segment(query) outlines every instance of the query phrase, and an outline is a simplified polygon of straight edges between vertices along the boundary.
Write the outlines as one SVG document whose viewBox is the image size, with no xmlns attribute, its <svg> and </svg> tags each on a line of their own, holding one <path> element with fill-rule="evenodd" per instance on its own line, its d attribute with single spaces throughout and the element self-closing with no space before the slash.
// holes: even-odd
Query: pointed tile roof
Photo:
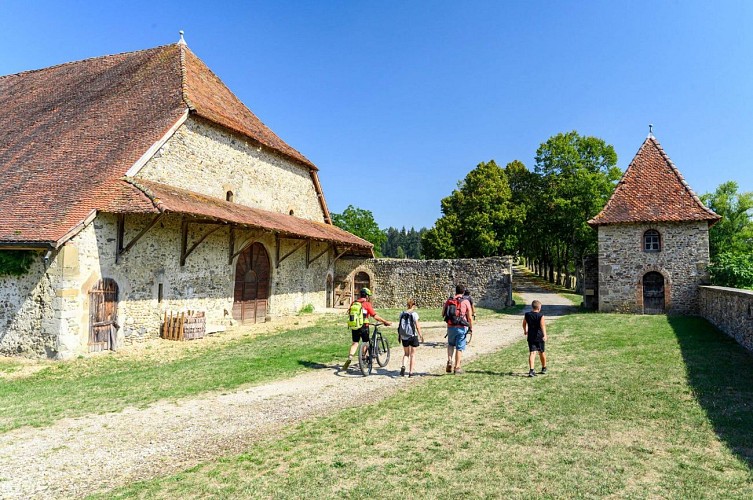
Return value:
<svg viewBox="0 0 753 500">
<path fill-rule="evenodd" d="M 713 224 L 721 217 L 705 206 L 691 188 L 653 135 L 648 135 L 617 185 L 614 192 L 602 211 L 587 223 L 592 226 L 623 223 L 648 222 L 672 222 L 705 220 Z"/>
<path fill-rule="evenodd" d="M 0 245 L 37 246 L 59 246 L 73 228 L 91 217 L 94 212 L 108 205 L 120 191 L 113 187 L 141 157 L 187 114 L 198 116 L 227 128 L 285 156 L 309 171 L 317 189 L 326 218 L 326 205 L 319 189 L 315 165 L 283 141 L 267 127 L 182 43 L 145 50 L 101 57 L 0 77 L 0 107 L 4 116 L 0 123 Z"/>
</svg>

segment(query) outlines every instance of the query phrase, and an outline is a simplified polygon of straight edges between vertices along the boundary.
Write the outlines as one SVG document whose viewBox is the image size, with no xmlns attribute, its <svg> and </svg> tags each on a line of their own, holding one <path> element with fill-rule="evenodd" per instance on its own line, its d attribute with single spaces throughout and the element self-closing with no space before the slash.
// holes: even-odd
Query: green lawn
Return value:
<svg viewBox="0 0 753 500">
<path fill-rule="evenodd" d="M 549 375 L 528 379 L 525 375 L 527 354 L 524 341 L 468 364 L 465 376 L 428 377 L 414 387 L 378 403 L 303 422 L 280 438 L 271 438 L 250 447 L 246 453 L 206 463 L 176 475 L 141 483 L 104 495 L 108 498 L 371 498 L 378 497 L 397 498 L 749 498 L 753 497 L 753 356 L 699 318 L 580 314 L 561 318 L 549 326 Z"/>
<path fill-rule="evenodd" d="M 38 362 L 39 371 L 27 376 L 0 378 L 0 433 L 25 425 L 46 426 L 61 418 L 118 411 L 128 406 L 142 407 L 162 399 L 177 399 L 211 391 L 235 390 L 239 387 L 287 377 L 325 365 L 339 364 L 345 359 L 351 340 L 343 317 L 325 316 L 317 319 L 313 326 L 282 331 L 264 335 L 243 337 L 214 346 L 195 341 L 184 344 L 186 348 L 176 355 L 174 350 L 165 360 L 157 355 L 141 358 L 108 354 L 62 362 Z M 30 362 L 0 358 L 0 374 L 14 374 L 30 367 Z M 418 309 L 424 321 L 440 321 L 441 312 L 435 309 Z M 397 320 L 400 310 L 378 310 L 386 319 Z M 502 311 L 478 310 L 482 317 L 502 317 Z M 386 330 L 392 344 L 397 345 L 396 332 L 394 328 Z"/>
</svg>

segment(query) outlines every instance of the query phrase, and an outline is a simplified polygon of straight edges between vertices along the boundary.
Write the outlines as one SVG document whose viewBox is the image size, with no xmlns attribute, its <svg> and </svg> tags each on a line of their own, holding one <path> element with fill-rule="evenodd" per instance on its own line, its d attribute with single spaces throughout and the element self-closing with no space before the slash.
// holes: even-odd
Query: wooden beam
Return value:
<svg viewBox="0 0 753 500">
<path fill-rule="evenodd" d="M 123 254 L 130 250 L 143 235 L 150 229 L 163 217 L 164 213 L 160 213 L 152 219 L 152 221 L 142 229 L 136 237 L 132 240 L 123 248 L 118 253 Z M 119 243 L 122 244 L 122 241 Z"/>
<path fill-rule="evenodd" d="M 182 259 L 181 265 L 184 265 L 186 259 L 198 246 L 200 244 L 209 236 L 221 228 L 223 226 L 217 226 L 210 230 L 198 239 L 185 253 Z"/>
<path fill-rule="evenodd" d="M 115 264 L 119 263 L 120 256 L 123 251 L 123 246 L 125 223 L 125 214 L 118 214 L 117 217 L 116 245 Z"/>
<path fill-rule="evenodd" d="M 280 238 L 279 233 L 275 233 L 276 250 L 275 267 L 279 269 L 280 257 Z"/>
<path fill-rule="evenodd" d="M 306 245 L 308 240 L 305 240 L 296 246 L 290 251 L 278 259 L 276 267 L 279 267 L 279 264 L 288 257 L 294 253 L 299 249 Z M 279 242 L 278 244 L 278 250 L 279 248 Z"/>
<path fill-rule="evenodd" d="M 330 250 L 331 246 L 330 244 L 327 244 L 326 248 L 321 252 L 312 258 L 310 260 L 307 255 L 307 267 L 312 263 L 315 261 Z"/>
<path fill-rule="evenodd" d="M 350 250 L 351 247 L 346 247 L 341 253 L 337 254 L 337 251 L 335 247 L 335 257 L 333 263 L 335 262 L 346 253 Z"/>
<path fill-rule="evenodd" d="M 309 266 L 309 262 L 311 247 L 311 240 L 307 240 L 306 245 L 306 267 L 308 270 Z"/>
<path fill-rule="evenodd" d="M 181 249 L 180 266 L 185 266 L 185 255 L 187 247 L 188 229 L 188 223 L 185 217 L 183 217 L 181 223 Z"/>
<path fill-rule="evenodd" d="M 235 225 L 231 225 L 229 233 L 229 248 L 228 261 L 228 265 L 232 265 L 233 260 L 234 256 L 235 242 Z"/>
</svg>

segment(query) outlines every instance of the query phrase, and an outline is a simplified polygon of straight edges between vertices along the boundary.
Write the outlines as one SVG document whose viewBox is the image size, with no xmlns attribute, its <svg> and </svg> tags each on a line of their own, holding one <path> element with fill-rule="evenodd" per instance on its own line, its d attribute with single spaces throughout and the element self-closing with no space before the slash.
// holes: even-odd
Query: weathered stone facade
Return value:
<svg viewBox="0 0 753 500">
<path fill-rule="evenodd" d="M 454 292 L 455 284 L 463 284 L 469 288 L 476 304 L 482 307 L 498 309 L 510 304 L 512 300 L 512 257 L 492 257 L 483 259 L 462 259 L 428 260 L 396 259 L 343 260 L 337 261 L 336 272 L 338 280 L 352 283 L 354 277 L 357 273 L 365 272 L 369 277 L 376 307 L 397 308 L 404 307 L 408 298 L 414 298 L 420 307 L 441 307 L 445 300 Z"/>
<path fill-rule="evenodd" d="M 603 312 L 617 312 L 644 313 L 643 277 L 654 270 L 664 277 L 664 310 L 669 314 L 697 314 L 699 309 L 698 300 L 698 286 L 708 282 L 707 266 L 709 261 L 708 221 L 692 221 L 677 223 L 639 223 L 604 225 L 598 227 L 599 266 L 598 299 L 599 310 Z M 643 245 L 644 232 L 651 229 L 658 231 L 660 236 L 661 250 L 657 252 L 645 252 Z"/>
<path fill-rule="evenodd" d="M 139 172 L 137 177 L 178 187 L 224 200 L 228 191 L 233 192 L 233 201 L 248 206 L 288 214 L 292 211 L 294 216 L 308 220 L 323 221 L 323 214 L 308 169 L 292 162 L 266 148 L 254 145 L 247 140 L 199 119 L 189 118 L 155 154 Z"/>
<path fill-rule="evenodd" d="M 114 214 L 101 213 L 44 263 L 41 256 L 26 276 L 0 278 L 0 354 L 45 356 L 65 359 L 86 352 L 90 327 L 89 294 L 93 286 L 103 277 L 114 280 L 118 288 L 117 313 L 117 346 L 158 336 L 163 315 L 167 311 L 197 310 L 206 312 L 208 331 L 221 330 L 234 323 L 232 316 L 237 256 L 229 263 L 229 227 L 223 227 L 202 241 L 181 266 L 181 216 L 166 215 L 116 261 L 117 218 Z M 267 150 L 263 151 L 240 138 L 198 120 L 188 119 L 136 176 L 224 199 L 227 191 L 233 192 L 235 202 L 297 217 L 321 222 L 325 216 L 308 169 Z M 292 314 L 309 304 L 319 311 L 326 306 L 327 280 L 334 277 L 334 252 L 328 243 L 311 241 L 308 253 L 299 240 L 279 239 L 270 231 L 235 229 L 235 250 L 259 241 L 264 247 L 270 262 L 270 279 L 267 315 L 271 317 Z M 130 214 L 126 218 L 124 242 L 132 241 L 155 216 Z M 206 227 L 191 225 L 188 236 L 188 242 L 198 241 L 207 231 Z M 277 255 L 285 256 L 278 265 Z M 319 255 L 313 262 L 308 257 Z"/>
<path fill-rule="evenodd" d="M 700 291 L 700 314 L 722 331 L 734 339 L 748 350 L 753 351 L 753 291 L 732 288 L 713 286 L 701 286 Z"/>
</svg>

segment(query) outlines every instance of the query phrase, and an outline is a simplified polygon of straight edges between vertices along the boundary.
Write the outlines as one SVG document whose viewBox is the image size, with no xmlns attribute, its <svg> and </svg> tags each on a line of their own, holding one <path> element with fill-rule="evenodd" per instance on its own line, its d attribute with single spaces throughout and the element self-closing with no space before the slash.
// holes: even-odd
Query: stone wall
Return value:
<svg viewBox="0 0 753 500">
<path fill-rule="evenodd" d="M 136 177 L 175 186 L 224 200 L 228 191 L 233 191 L 233 201 L 248 206 L 288 214 L 292 211 L 296 217 L 322 222 L 324 217 L 312 179 L 307 168 L 265 148 L 254 145 L 240 137 L 208 124 L 200 119 L 189 118 L 143 167 Z"/>
<path fill-rule="evenodd" d="M 645 274 L 652 271 L 661 272 L 665 282 L 665 311 L 669 314 L 681 314 L 692 315 L 698 313 L 698 286 L 708 282 L 707 266 L 709 261 L 708 232 L 708 223 L 704 221 L 652 224 L 626 224 L 598 226 L 599 268 L 598 299 L 600 312 L 618 312 L 643 313 L 643 302 L 642 279 Z M 643 252 L 643 234 L 650 229 L 658 230 L 661 240 L 661 252 Z"/>
<path fill-rule="evenodd" d="M 361 271 L 366 272 L 370 277 L 375 307 L 398 308 L 404 307 L 407 299 L 412 297 L 416 300 L 419 307 L 441 307 L 445 300 L 454 293 L 455 283 L 464 284 L 469 288 L 476 304 L 482 307 L 498 309 L 510 304 L 512 299 L 512 257 L 492 257 L 482 259 L 423 260 L 399 259 L 341 260 L 336 264 L 336 275 L 341 279 L 352 281 L 355 274 Z"/>
<path fill-rule="evenodd" d="M 583 287 L 584 308 L 591 310 L 598 310 L 598 283 L 599 279 L 598 272 L 598 257 L 595 255 L 590 255 L 583 258 L 583 270 L 584 274 Z"/>
<path fill-rule="evenodd" d="M 714 286 L 700 286 L 700 314 L 722 331 L 734 339 L 748 350 L 753 351 L 753 291 Z"/>
<path fill-rule="evenodd" d="M 56 334 L 43 328 L 42 317 L 52 317 L 51 310 L 54 294 L 49 278 L 46 276 L 43 258 L 40 253 L 28 273 L 22 276 L 0 276 L 0 355 L 45 356 L 53 356 L 56 349 Z M 35 332 L 31 336 L 28 332 Z"/>
</svg>

